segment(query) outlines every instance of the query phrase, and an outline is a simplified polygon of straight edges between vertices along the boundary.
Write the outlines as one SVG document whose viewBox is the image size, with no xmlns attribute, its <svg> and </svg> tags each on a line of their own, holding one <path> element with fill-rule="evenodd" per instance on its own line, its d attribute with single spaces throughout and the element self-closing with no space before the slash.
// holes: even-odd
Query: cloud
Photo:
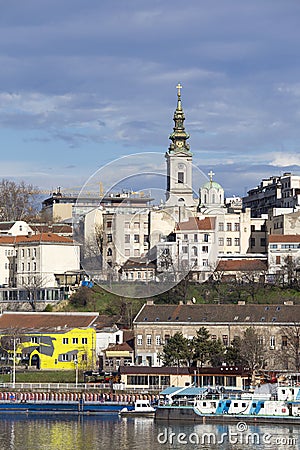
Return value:
<svg viewBox="0 0 300 450">
<path fill-rule="evenodd" d="M 176 106 L 176 83 L 183 83 L 182 97 L 191 146 L 196 162 L 213 169 L 220 168 L 226 188 L 257 184 L 257 177 L 297 162 L 300 142 L 299 73 L 299 27 L 300 3 L 273 0 L 244 2 L 236 0 L 191 0 L 183 7 L 179 0 L 173 0 L 172 6 L 160 0 L 150 2 L 116 0 L 112 1 L 52 0 L 19 2 L 11 0 L 5 7 L 0 19 L 0 124 L 3 148 L 10 149 L 3 154 L 3 163 L 14 153 L 17 163 L 14 170 L 17 177 L 23 166 L 27 177 L 41 173 L 40 166 L 51 167 L 60 181 L 61 168 L 84 156 L 85 164 L 78 166 L 77 178 L 84 177 L 94 168 L 127 153 L 157 151 L 163 155 L 169 144 L 168 136 L 173 127 L 173 113 Z M 40 182 L 48 183 L 47 172 L 44 179 L 39 177 Z M 227 175 L 227 170 L 235 174 L 235 179 Z"/>
<path fill-rule="evenodd" d="M 274 159 L 269 164 L 275 166 L 284 167 L 296 166 L 300 167 L 300 160 L 299 151 L 298 153 L 284 152 L 273 153 L 273 157 Z"/>
</svg>

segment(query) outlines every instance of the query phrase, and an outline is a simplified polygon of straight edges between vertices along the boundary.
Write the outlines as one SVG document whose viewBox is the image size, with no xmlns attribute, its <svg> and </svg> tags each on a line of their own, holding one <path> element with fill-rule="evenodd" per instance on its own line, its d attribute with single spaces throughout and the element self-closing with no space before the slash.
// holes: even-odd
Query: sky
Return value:
<svg viewBox="0 0 300 450">
<path fill-rule="evenodd" d="M 157 153 L 158 159 L 152 157 L 153 169 L 169 147 L 169 135 L 173 129 L 173 114 L 176 107 L 178 82 L 182 83 L 182 101 L 194 164 L 206 175 L 212 169 L 216 180 L 225 188 L 225 195 L 244 195 L 264 178 L 289 172 L 300 175 L 300 26 L 300 2 L 296 0 L 191 0 L 187 1 L 139 0 L 33 0 L 4 2 L 0 0 L 0 130 L 1 154 L 0 177 L 34 184 L 46 192 L 61 186 L 63 191 L 75 190 L 87 182 L 100 168 L 106 184 L 104 167 L 126 155 Z"/>
</svg>

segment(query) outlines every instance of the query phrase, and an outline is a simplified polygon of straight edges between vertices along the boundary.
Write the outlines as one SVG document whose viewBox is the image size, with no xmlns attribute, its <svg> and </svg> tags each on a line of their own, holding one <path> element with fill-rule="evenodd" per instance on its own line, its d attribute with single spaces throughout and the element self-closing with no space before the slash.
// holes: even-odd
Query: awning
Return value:
<svg viewBox="0 0 300 450">
<path fill-rule="evenodd" d="M 106 351 L 106 357 L 130 357 L 131 355 L 132 354 L 128 351 Z"/>
</svg>

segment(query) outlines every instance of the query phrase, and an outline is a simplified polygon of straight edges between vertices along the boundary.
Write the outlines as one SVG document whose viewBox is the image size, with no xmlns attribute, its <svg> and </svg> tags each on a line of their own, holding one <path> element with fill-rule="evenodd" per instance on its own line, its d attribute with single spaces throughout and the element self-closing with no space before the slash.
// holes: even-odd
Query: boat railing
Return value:
<svg viewBox="0 0 300 450">
<path fill-rule="evenodd" d="M 46 391 L 86 391 L 93 390 L 91 391 L 100 390 L 105 390 L 111 388 L 109 384 L 99 383 L 39 383 L 0 383 L 0 390 L 22 390 L 37 391 L 41 390 Z"/>
</svg>

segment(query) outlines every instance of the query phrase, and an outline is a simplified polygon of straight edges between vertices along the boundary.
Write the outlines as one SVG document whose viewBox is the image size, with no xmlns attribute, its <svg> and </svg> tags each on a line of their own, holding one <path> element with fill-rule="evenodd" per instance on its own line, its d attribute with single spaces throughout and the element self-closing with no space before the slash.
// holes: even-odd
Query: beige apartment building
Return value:
<svg viewBox="0 0 300 450">
<path fill-rule="evenodd" d="M 287 349 L 289 344 L 287 329 L 294 330 L 296 335 L 300 327 L 300 307 L 295 305 L 241 305 L 231 304 L 225 305 L 203 304 L 158 305 L 148 301 L 141 309 L 134 320 L 133 325 L 135 340 L 135 347 L 136 363 L 141 365 L 162 366 L 161 355 L 164 344 L 177 332 L 181 332 L 187 339 L 192 339 L 200 327 L 205 327 L 209 331 L 211 339 L 220 339 L 227 347 L 235 337 L 242 337 L 245 330 L 252 326 L 260 338 L 260 342 L 266 351 L 267 369 L 287 369 L 294 370 L 293 362 L 288 354 Z"/>
</svg>

